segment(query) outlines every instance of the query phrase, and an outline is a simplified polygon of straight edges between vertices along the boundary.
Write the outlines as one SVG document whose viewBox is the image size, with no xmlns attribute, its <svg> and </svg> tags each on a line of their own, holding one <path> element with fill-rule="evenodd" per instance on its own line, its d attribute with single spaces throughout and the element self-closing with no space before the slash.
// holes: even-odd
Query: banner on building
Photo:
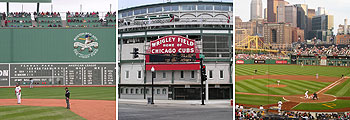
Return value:
<svg viewBox="0 0 350 120">
<path fill-rule="evenodd" d="M 200 52 L 196 44 L 195 40 L 190 39 L 182 36 L 175 35 L 171 35 L 169 36 L 165 36 L 156 40 L 150 42 L 149 48 L 147 49 L 147 53 L 151 55 L 146 55 L 146 70 L 150 70 L 153 66 L 156 70 L 198 70 L 200 69 L 199 60 L 198 60 Z"/>
</svg>

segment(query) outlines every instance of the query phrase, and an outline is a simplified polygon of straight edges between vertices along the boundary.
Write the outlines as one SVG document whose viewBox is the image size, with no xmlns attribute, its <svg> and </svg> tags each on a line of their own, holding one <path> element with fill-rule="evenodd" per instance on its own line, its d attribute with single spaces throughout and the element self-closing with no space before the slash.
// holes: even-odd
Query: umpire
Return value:
<svg viewBox="0 0 350 120">
<path fill-rule="evenodd" d="M 65 88 L 66 92 L 65 95 L 66 99 L 67 109 L 70 109 L 70 105 L 69 101 L 70 97 L 70 93 L 67 87 Z"/>
</svg>

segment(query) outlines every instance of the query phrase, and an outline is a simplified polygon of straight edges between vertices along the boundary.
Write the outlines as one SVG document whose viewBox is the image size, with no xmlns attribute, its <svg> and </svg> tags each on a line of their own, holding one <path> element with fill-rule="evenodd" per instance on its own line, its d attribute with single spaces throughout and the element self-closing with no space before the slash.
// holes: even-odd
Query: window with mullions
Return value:
<svg viewBox="0 0 350 120">
<path fill-rule="evenodd" d="M 140 79 L 141 77 L 141 71 L 138 71 L 138 77 L 136 77 Z"/>
<path fill-rule="evenodd" d="M 121 88 L 120 91 L 121 94 L 123 94 L 124 90 L 124 88 Z"/>
<path fill-rule="evenodd" d="M 230 42 L 228 41 L 232 40 L 232 37 L 225 35 L 204 35 L 202 38 L 203 48 L 203 52 L 206 57 L 230 57 L 230 48 L 231 50 Z"/>
<path fill-rule="evenodd" d="M 128 79 L 129 77 L 129 71 L 125 71 L 125 78 Z"/>
<path fill-rule="evenodd" d="M 163 72 L 163 78 L 166 78 L 166 72 Z"/>
<path fill-rule="evenodd" d="M 132 16 L 133 15 L 133 11 L 128 11 L 127 14 L 127 16 Z"/>
<path fill-rule="evenodd" d="M 224 71 L 222 70 L 220 70 L 220 74 L 218 75 L 220 75 L 220 79 L 223 79 L 224 77 Z"/>
<path fill-rule="evenodd" d="M 122 15 L 122 17 L 127 17 L 127 12 L 123 12 Z"/>
<path fill-rule="evenodd" d="M 229 11 L 230 10 L 230 6 L 221 6 L 221 10 L 225 11 Z"/>
<path fill-rule="evenodd" d="M 158 12 L 162 11 L 162 7 L 154 7 L 152 8 L 148 8 L 148 13 L 151 13 Z"/>
<path fill-rule="evenodd" d="M 160 89 L 157 89 L 157 94 L 160 94 Z"/>
<path fill-rule="evenodd" d="M 198 5 L 197 8 L 199 10 L 213 10 L 213 5 Z"/>
<path fill-rule="evenodd" d="M 164 9 L 164 11 L 178 11 L 179 10 L 179 6 L 166 6 L 162 9 Z"/>
<path fill-rule="evenodd" d="M 215 5 L 214 8 L 214 10 L 222 10 L 221 7 L 221 5 Z"/>
<path fill-rule="evenodd" d="M 213 70 L 209 70 L 209 78 L 212 79 L 213 77 Z"/>
<path fill-rule="evenodd" d="M 181 5 L 181 10 L 196 10 L 196 6 L 194 5 Z"/>
<path fill-rule="evenodd" d="M 144 14 L 148 11 L 145 9 L 136 9 L 138 10 L 134 10 L 134 15 Z"/>
<path fill-rule="evenodd" d="M 182 78 L 183 80 L 184 76 L 184 71 L 180 71 L 180 78 Z"/>
<path fill-rule="evenodd" d="M 139 89 L 135 89 L 135 94 L 139 94 Z"/>
<path fill-rule="evenodd" d="M 195 78 L 195 71 L 191 71 L 191 77 L 192 79 Z"/>
<path fill-rule="evenodd" d="M 162 93 L 163 94 L 167 94 L 167 92 L 165 88 L 163 88 Z"/>
</svg>

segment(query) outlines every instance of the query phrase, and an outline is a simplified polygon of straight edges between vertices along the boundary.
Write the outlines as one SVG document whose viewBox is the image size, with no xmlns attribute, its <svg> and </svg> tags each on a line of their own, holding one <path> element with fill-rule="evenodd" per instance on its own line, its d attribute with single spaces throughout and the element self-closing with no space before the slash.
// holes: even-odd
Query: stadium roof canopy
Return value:
<svg viewBox="0 0 350 120">
<path fill-rule="evenodd" d="M 51 0 L 0 0 L 0 2 L 8 2 L 13 3 L 11 2 L 22 3 L 50 3 L 53 1 Z"/>
</svg>

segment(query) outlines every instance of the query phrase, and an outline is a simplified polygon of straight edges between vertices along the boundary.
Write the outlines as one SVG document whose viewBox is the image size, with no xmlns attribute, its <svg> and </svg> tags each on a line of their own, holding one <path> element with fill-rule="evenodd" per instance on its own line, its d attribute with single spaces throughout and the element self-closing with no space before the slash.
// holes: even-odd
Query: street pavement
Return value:
<svg viewBox="0 0 350 120">
<path fill-rule="evenodd" d="M 143 99 L 139 100 L 131 99 L 118 99 L 119 104 L 118 109 L 118 119 L 121 120 L 233 120 L 233 109 L 230 105 L 229 100 L 211 100 L 205 103 L 207 104 L 202 106 L 200 100 L 193 101 L 183 100 L 155 100 L 154 105 L 147 104 L 147 101 Z"/>
</svg>

